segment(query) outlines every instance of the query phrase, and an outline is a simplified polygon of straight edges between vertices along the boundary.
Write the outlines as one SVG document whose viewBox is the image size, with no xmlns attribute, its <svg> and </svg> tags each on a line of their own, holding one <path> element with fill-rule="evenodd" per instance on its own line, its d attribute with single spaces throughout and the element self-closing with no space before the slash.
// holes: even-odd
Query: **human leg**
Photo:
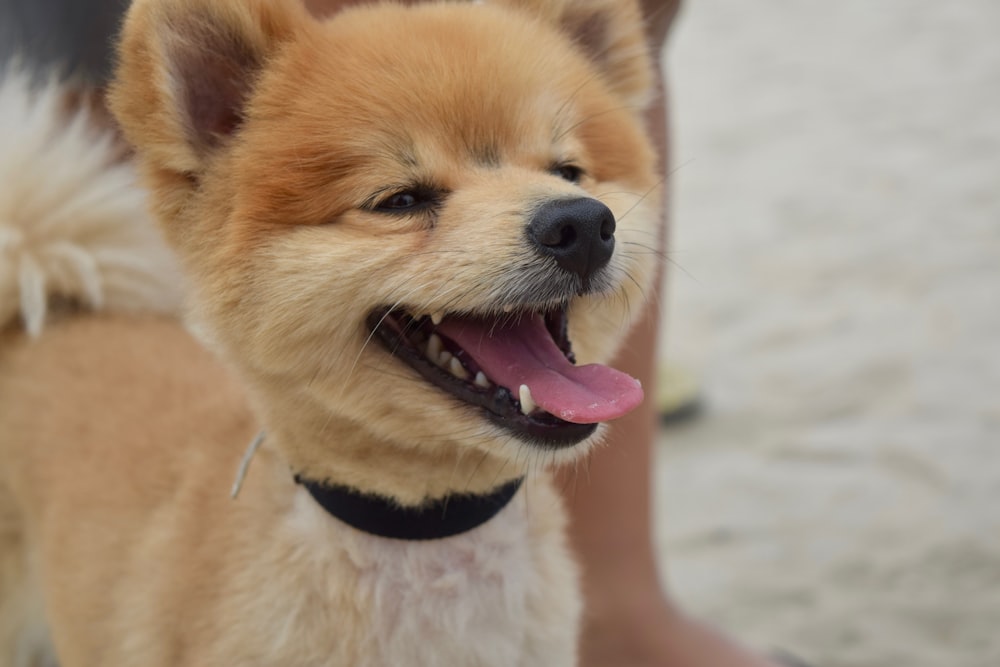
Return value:
<svg viewBox="0 0 1000 667">
<path fill-rule="evenodd" d="M 571 517 L 571 539 L 582 562 L 586 611 L 581 650 L 583 667 L 631 666 L 690 667 L 776 667 L 771 663 L 744 650 L 704 624 L 686 616 L 665 592 L 660 578 L 653 541 L 651 507 L 652 493 L 650 472 L 657 419 L 655 408 L 655 365 L 660 314 L 660 290 L 651 293 L 644 314 L 623 345 L 614 366 L 641 380 L 648 399 L 635 411 L 614 423 L 608 444 L 596 451 L 587 463 L 560 472 L 560 480 Z M 679 4 L 679 0 L 643 0 L 653 53 L 659 53 Z M 661 86 L 649 113 L 650 132 L 665 168 L 669 154 L 666 88 Z"/>
</svg>

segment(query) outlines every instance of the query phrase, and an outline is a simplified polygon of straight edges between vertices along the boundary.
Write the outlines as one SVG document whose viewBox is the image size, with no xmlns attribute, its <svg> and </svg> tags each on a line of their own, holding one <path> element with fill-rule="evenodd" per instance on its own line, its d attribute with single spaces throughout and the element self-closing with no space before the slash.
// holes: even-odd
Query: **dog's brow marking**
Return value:
<svg viewBox="0 0 1000 667">
<path fill-rule="evenodd" d="M 492 143 L 475 146 L 470 146 L 468 149 L 476 163 L 484 167 L 495 169 L 501 166 L 500 152 L 497 146 Z"/>
<path fill-rule="evenodd" d="M 403 148 L 399 148 L 394 151 L 396 160 L 407 167 L 414 168 L 419 167 L 419 162 L 411 145 Z"/>
</svg>

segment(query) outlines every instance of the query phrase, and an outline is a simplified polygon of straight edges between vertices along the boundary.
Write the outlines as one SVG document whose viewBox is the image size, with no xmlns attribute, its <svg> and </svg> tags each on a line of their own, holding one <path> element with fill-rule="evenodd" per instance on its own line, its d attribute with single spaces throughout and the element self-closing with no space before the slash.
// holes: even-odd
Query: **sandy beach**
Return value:
<svg viewBox="0 0 1000 667">
<path fill-rule="evenodd" d="M 702 383 L 706 409 L 700 419 L 662 431 L 657 470 L 660 541 L 671 586 L 688 608 L 757 647 L 786 647 L 822 667 L 1000 667 L 1000 36 L 1000 4 L 993 0 L 784 1 L 689 0 L 667 52 L 674 111 L 673 227 L 668 281 L 669 319 L 662 342 L 667 358 L 692 370 Z"/>
</svg>

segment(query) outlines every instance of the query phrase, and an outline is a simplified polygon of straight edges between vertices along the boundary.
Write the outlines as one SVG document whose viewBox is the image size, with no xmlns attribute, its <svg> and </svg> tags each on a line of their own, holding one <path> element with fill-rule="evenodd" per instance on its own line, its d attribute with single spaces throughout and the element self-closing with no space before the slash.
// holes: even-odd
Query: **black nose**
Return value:
<svg viewBox="0 0 1000 667">
<path fill-rule="evenodd" d="M 541 254 L 552 256 L 561 268 L 578 276 L 587 284 L 594 273 L 607 264 L 613 253 L 615 243 L 614 236 L 616 225 L 613 214 L 607 206 L 593 198 L 576 198 L 550 201 L 540 206 L 527 227 L 528 236 Z"/>
</svg>

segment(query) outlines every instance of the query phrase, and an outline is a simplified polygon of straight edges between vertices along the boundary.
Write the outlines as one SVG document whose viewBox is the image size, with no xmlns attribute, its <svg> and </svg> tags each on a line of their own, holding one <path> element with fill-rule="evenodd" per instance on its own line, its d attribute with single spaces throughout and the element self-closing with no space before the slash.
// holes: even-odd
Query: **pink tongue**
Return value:
<svg viewBox="0 0 1000 667">
<path fill-rule="evenodd" d="M 439 331 L 464 349 L 476 362 L 490 379 L 508 389 L 517 398 L 521 385 L 528 385 L 534 402 L 541 408 L 565 421 L 581 424 L 602 422 L 623 416 L 641 403 L 644 394 L 639 382 L 625 373 L 597 364 L 574 366 L 557 346 L 540 316 L 522 317 L 519 322 L 500 325 L 482 320 L 461 318 L 447 319 L 437 327 Z"/>
</svg>

